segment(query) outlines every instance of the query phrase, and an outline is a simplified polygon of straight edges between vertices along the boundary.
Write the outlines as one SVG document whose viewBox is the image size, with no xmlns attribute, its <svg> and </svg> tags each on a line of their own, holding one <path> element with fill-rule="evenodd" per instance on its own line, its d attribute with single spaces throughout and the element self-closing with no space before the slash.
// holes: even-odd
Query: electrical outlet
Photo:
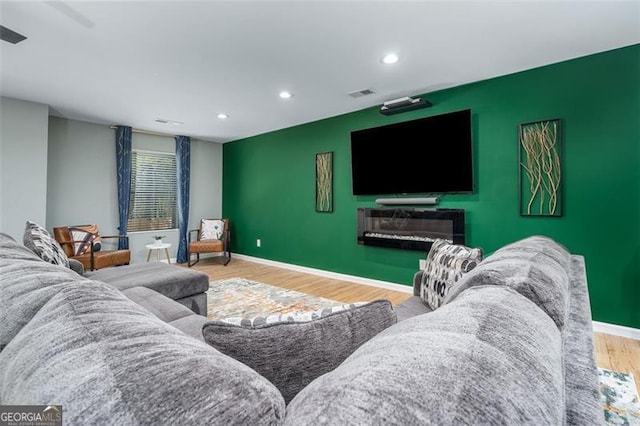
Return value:
<svg viewBox="0 0 640 426">
<path fill-rule="evenodd" d="M 261 247 L 261 239 L 257 239 L 256 241 L 256 245 L 257 247 Z"/>
</svg>

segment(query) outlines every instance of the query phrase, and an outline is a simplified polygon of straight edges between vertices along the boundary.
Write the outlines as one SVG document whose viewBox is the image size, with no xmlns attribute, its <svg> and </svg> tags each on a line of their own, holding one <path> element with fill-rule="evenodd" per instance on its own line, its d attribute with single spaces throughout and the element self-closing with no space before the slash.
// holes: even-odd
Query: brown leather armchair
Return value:
<svg viewBox="0 0 640 426">
<path fill-rule="evenodd" d="M 75 240 L 72 233 L 71 228 L 78 229 L 95 229 L 95 234 L 98 235 L 98 230 L 96 225 L 80 225 L 76 226 L 53 227 L 54 237 L 62 247 L 68 257 L 81 262 L 86 270 L 97 270 L 105 267 L 128 264 L 130 263 L 130 250 L 106 250 L 94 251 L 95 240 L 91 238 L 83 240 Z M 99 235 L 100 240 L 125 238 L 127 242 L 128 247 L 128 236 L 122 235 L 105 236 Z M 78 244 L 82 244 L 87 245 L 86 252 L 77 255 L 75 251 Z"/>
<path fill-rule="evenodd" d="M 225 266 L 231 261 L 231 254 L 229 250 L 230 244 L 229 219 L 202 219 L 200 223 L 200 229 L 189 230 L 189 241 L 187 254 L 189 267 L 195 265 L 200 259 L 200 253 L 207 253 L 222 252 L 224 259 L 223 265 Z M 197 261 L 191 262 L 192 254 L 196 254 Z M 219 227 L 220 223 L 223 224 L 222 228 Z"/>
</svg>

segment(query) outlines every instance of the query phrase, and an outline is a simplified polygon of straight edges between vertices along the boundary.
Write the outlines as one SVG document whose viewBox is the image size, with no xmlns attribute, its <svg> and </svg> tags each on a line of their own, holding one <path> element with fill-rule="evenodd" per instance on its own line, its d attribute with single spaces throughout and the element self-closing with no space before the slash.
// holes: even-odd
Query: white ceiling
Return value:
<svg viewBox="0 0 640 426">
<path fill-rule="evenodd" d="M 48 104 L 53 115 L 100 123 L 129 125 L 140 129 L 192 136 L 212 141 L 224 142 L 366 108 L 400 96 L 413 95 L 503 75 L 640 42 L 640 0 L 626 1 L 376 1 L 299 1 L 295 2 L 253 1 L 0 1 L 0 23 L 29 38 L 16 46 L 0 41 L 0 95 Z M 381 64 L 380 57 L 391 51 L 397 52 L 401 60 L 393 66 Z M 347 96 L 348 92 L 372 87 L 376 94 L 356 99 Z M 185 123 L 179 126 L 156 124 L 156 117 Z M 278 92 L 287 89 L 295 94 L 291 100 L 280 100 Z M 215 117 L 221 111 L 231 116 L 223 121 Z"/>
</svg>

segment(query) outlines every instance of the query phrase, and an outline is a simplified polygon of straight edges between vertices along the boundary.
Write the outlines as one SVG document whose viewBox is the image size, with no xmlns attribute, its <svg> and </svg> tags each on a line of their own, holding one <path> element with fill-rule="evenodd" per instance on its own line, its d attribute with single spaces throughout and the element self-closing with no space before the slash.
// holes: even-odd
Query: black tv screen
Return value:
<svg viewBox="0 0 640 426">
<path fill-rule="evenodd" d="M 358 195 L 464 193 L 473 192 L 472 140 L 471 135 L 471 110 L 465 110 L 456 112 L 351 132 L 351 150 L 353 194 Z"/>
</svg>

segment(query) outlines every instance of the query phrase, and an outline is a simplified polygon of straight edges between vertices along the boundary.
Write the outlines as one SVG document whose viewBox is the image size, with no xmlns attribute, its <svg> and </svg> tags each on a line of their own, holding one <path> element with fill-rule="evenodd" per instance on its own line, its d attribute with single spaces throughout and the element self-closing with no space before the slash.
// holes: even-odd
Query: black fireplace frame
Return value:
<svg viewBox="0 0 640 426">
<path fill-rule="evenodd" d="M 399 239 L 378 238 L 365 235 L 372 232 L 366 228 L 367 218 L 392 218 L 396 217 L 409 219 L 444 220 L 452 221 L 452 243 L 465 245 L 465 210 L 461 209 L 422 209 L 416 208 L 412 209 L 402 208 L 357 208 L 357 215 L 358 219 L 357 240 L 358 244 L 362 245 L 382 247 L 406 250 L 425 251 L 429 251 L 433 241 L 423 241 Z"/>
</svg>

